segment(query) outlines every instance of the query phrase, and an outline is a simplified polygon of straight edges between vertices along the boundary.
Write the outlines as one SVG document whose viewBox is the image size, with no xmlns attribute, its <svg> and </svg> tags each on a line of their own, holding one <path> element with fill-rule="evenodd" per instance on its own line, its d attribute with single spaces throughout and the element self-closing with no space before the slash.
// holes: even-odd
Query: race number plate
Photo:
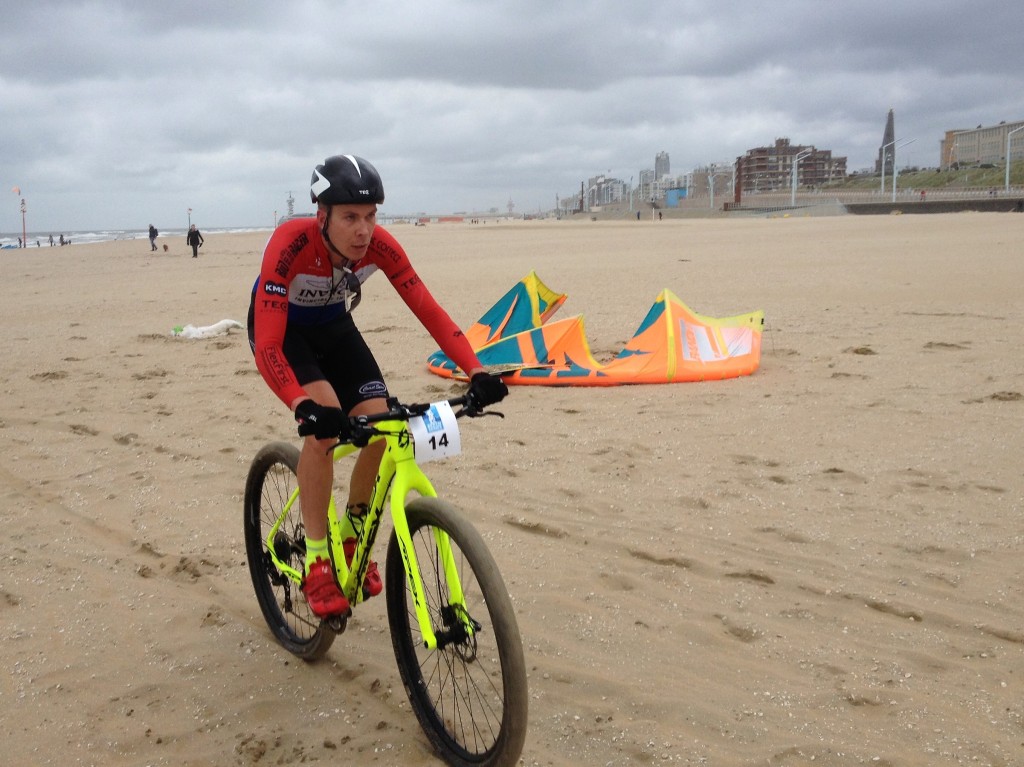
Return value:
<svg viewBox="0 0 1024 767">
<path fill-rule="evenodd" d="M 461 441 L 456 417 L 451 407 L 447 402 L 442 401 L 432 404 L 427 412 L 409 421 L 409 428 L 414 440 L 416 463 L 421 464 L 431 461 L 439 460 L 459 455 L 461 451 Z"/>
</svg>

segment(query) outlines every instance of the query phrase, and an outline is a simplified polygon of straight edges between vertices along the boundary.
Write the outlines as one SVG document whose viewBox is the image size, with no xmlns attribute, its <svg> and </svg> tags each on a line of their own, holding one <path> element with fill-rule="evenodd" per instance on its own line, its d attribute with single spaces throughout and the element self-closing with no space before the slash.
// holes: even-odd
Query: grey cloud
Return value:
<svg viewBox="0 0 1024 767">
<path fill-rule="evenodd" d="M 846 154 L 853 169 L 872 163 L 889 107 L 895 108 L 898 135 L 917 138 L 904 157 L 918 164 L 935 164 L 942 130 L 1023 117 L 1024 55 L 1018 40 L 1024 5 L 986 0 L 969 4 L 950 0 L 846 3 L 794 0 L 775 3 L 698 0 L 630 3 L 597 1 L 554 5 L 539 0 L 343 3 L 311 0 L 285 6 L 267 2 L 58 2 L 40 0 L 6 16 L 0 31 L 0 170 L 9 188 L 17 183 L 31 196 L 39 225 L 126 226 L 159 218 L 162 211 L 202 206 L 218 225 L 265 221 L 291 191 L 300 199 L 312 164 L 335 151 L 355 151 L 374 160 L 386 175 L 390 211 L 502 208 L 511 196 L 522 210 L 548 205 L 587 176 L 608 171 L 628 179 L 666 149 L 677 172 L 710 161 L 729 161 L 746 149 L 784 136 Z M 11 230 L 10 212 L 0 208 L 0 229 Z"/>
</svg>

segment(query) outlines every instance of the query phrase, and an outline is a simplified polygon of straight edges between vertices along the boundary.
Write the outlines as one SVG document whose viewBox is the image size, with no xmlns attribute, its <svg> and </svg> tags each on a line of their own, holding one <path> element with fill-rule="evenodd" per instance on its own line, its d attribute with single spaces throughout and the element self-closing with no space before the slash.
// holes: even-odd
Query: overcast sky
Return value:
<svg viewBox="0 0 1024 767">
<path fill-rule="evenodd" d="M 874 165 L 889 107 L 895 110 L 897 139 L 916 139 L 898 154 L 899 165 L 936 166 L 944 130 L 1024 119 L 1024 3 L 1019 0 L 677 0 L 670 2 L 521 0 L 339 1 L 271 2 L 2 0 L 0 19 L 0 171 L 6 203 L 0 206 L 0 231 L 21 231 L 16 185 L 27 200 L 30 231 L 185 226 L 188 207 L 199 226 L 270 226 L 294 192 L 297 213 L 309 211 L 308 185 L 312 167 L 330 154 L 355 153 L 372 161 L 384 177 L 387 214 L 505 209 L 511 198 L 518 213 L 548 209 L 588 177 L 604 173 L 630 181 L 666 150 L 675 174 L 712 162 L 726 162 L 782 136 L 847 156 L 850 171 Z"/>
</svg>

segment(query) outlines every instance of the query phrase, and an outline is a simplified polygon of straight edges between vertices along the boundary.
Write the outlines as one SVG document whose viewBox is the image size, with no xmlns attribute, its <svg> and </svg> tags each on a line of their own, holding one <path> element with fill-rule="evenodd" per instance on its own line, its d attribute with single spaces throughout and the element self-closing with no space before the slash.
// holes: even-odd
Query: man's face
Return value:
<svg viewBox="0 0 1024 767">
<path fill-rule="evenodd" d="M 331 206 L 330 215 L 325 209 L 318 209 L 317 215 L 321 228 L 327 222 L 327 232 L 331 242 L 349 261 L 357 261 L 365 256 L 376 224 L 377 204 L 340 204 Z"/>
</svg>

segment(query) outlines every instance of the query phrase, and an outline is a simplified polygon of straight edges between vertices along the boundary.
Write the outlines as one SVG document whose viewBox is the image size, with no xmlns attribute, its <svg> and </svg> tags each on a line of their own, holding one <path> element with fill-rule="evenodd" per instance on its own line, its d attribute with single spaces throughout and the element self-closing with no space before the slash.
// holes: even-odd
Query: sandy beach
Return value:
<svg viewBox="0 0 1024 767">
<path fill-rule="evenodd" d="M 601 389 L 517 387 L 500 409 L 508 416 L 463 425 L 463 455 L 428 470 L 440 492 L 469 515 L 489 542 L 516 606 L 529 674 L 531 714 L 522 765 L 903 766 L 1024 764 L 1024 354 L 1024 215 L 970 214 L 392 226 L 425 282 L 464 328 L 530 270 L 569 297 L 558 316 L 583 313 L 594 357 L 607 360 L 625 344 L 662 288 L 669 288 L 698 313 L 720 317 L 761 309 L 767 314 L 761 368 L 751 377 L 719 382 Z M 271 638 L 252 591 L 242 536 L 242 496 L 248 463 L 263 443 L 295 437 L 291 417 L 256 373 L 243 331 L 203 341 L 173 338 L 173 326 L 244 319 L 267 234 L 210 235 L 196 260 L 181 237 L 152 254 L 147 239 L 0 254 L 0 277 L 11 290 L 3 313 L 0 504 L 5 543 L 0 568 L 0 762 L 13 765 L 436 765 L 406 698 L 391 651 L 384 600 L 363 606 L 323 661 L 311 665 L 292 658 Z M 397 395 L 408 402 L 437 400 L 462 390 L 424 368 L 436 346 L 379 274 L 367 283 L 356 317 Z"/>
</svg>

